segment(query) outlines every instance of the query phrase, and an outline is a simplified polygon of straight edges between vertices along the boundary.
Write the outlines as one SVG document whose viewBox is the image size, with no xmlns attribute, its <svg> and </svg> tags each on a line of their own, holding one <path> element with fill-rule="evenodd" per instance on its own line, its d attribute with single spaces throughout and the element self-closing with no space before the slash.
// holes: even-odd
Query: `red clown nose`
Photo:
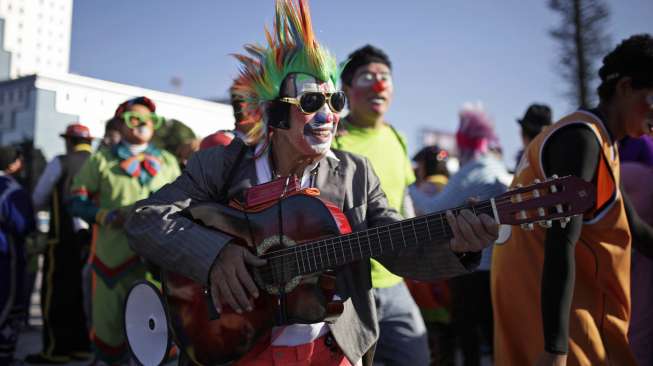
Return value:
<svg viewBox="0 0 653 366">
<path fill-rule="evenodd" d="M 372 88 L 376 93 L 381 92 L 387 89 L 387 85 L 385 81 L 379 80 L 373 84 Z"/>
</svg>

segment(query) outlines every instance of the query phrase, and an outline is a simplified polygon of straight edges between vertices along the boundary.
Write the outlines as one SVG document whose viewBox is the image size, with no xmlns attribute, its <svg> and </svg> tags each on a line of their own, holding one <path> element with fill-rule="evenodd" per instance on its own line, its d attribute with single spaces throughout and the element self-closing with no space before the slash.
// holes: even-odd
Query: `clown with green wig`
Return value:
<svg viewBox="0 0 653 366">
<path fill-rule="evenodd" d="M 252 311 L 257 297 L 270 289 L 257 286 L 250 271 L 254 267 L 266 265 L 266 261 L 231 236 L 190 219 L 185 213 L 199 204 L 245 202 L 245 193 L 262 184 L 293 180 L 302 188 L 310 188 L 343 212 L 354 232 L 401 221 L 401 216 L 389 206 L 378 179 L 366 158 L 330 148 L 346 100 L 345 94 L 336 87 L 340 71 L 334 57 L 316 41 L 307 0 L 276 0 L 273 32 L 266 32 L 267 46 L 249 45 L 245 47 L 247 54 L 236 56 L 241 63 L 240 74 L 233 89 L 241 101 L 243 113 L 257 122 L 244 141 L 238 137 L 228 146 L 219 146 L 200 151 L 192 156 L 181 176 L 175 181 L 136 204 L 125 226 L 133 249 L 165 270 L 176 272 L 204 286 L 217 313 L 224 311 L 241 314 Z M 274 327 L 235 360 L 235 365 L 371 365 L 379 331 L 370 275 L 370 260 L 360 260 L 335 268 L 335 297 L 344 305 L 338 318 L 299 324 L 291 318 L 277 317 Z M 437 245 L 426 240 L 420 247 L 400 247 L 376 259 L 393 272 L 403 276 L 427 280 L 450 277 L 468 272 L 478 264 L 481 249 L 496 238 L 496 223 L 488 216 L 477 217 L 468 210 L 457 216 L 451 215 L 447 218 L 455 238 Z M 182 349 L 181 363 L 199 364 L 194 352 Z M 277 234 L 290 235 L 281 228 Z"/>
</svg>

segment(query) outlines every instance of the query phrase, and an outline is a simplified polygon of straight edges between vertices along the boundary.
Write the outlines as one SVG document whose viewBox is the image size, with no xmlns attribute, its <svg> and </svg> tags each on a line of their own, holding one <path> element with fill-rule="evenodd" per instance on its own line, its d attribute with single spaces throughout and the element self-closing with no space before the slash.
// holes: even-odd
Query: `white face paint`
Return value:
<svg viewBox="0 0 653 366">
<path fill-rule="evenodd" d="M 296 107 L 292 108 L 290 113 L 291 123 L 291 128 L 289 134 L 294 137 L 303 139 L 304 148 L 308 148 L 312 154 L 325 154 L 329 149 L 339 121 L 339 115 L 331 110 L 326 102 L 317 112 L 310 114 L 304 114 Z M 294 90 L 286 90 L 287 94 L 299 98 L 302 94 L 312 92 L 323 93 L 328 94 L 333 93 L 337 90 L 331 81 L 325 82 L 321 82 L 313 77 L 305 74 L 297 74 L 292 77 L 292 82 L 287 84 L 288 89 L 294 88 Z"/>
<path fill-rule="evenodd" d="M 137 127 L 137 130 L 138 134 L 143 140 L 150 141 L 153 135 L 153 130 L 150 126 L 146 125 L 141 125 Z"/>
</svg>

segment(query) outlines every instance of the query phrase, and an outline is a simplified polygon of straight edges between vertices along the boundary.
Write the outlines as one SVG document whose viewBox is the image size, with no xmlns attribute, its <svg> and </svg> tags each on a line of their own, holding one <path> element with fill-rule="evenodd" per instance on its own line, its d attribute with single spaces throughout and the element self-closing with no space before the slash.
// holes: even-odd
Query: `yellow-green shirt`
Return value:
<svg viewBox="0 0 653 366">
<path fill-rule="evenodd" d="M 357 127 L 343 119 L 342 124 L 347 132 L 335 138 L 332 147 L 364 156 L 370 161 L 375 172 L 380 179 L 381 187 L 387 197 L 389 206 L 403 214 L 402 207 L 407 187 L 415 181 L 412 165 L 407 155 L 405 139 L 389 126 L 385 124 L 377 128 L 363 128 Z M 371 263 L 372 269 L 371 274 L 373 287 L 378 288 L 391 287 L 402 281 L 401 277 L 395 275 L 389 271 L 378 262 L 372 259 Z"/>
</svg>

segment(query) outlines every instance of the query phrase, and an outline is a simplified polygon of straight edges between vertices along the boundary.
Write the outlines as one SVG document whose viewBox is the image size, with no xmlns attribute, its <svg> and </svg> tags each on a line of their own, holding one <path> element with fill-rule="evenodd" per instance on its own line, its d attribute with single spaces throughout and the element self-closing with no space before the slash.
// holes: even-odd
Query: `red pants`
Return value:
<svg viewBox="0 0 653 366">
<path fill-rule="evenodd" d="M 328 334 L 317 339 L 310 343 L 296 346 L 271 346 L 269 337 L 265 338 L 238 362 L 233 366 L 332 366 L 353 366 L 339 348 L 331 335 Z"/>
</svg>

